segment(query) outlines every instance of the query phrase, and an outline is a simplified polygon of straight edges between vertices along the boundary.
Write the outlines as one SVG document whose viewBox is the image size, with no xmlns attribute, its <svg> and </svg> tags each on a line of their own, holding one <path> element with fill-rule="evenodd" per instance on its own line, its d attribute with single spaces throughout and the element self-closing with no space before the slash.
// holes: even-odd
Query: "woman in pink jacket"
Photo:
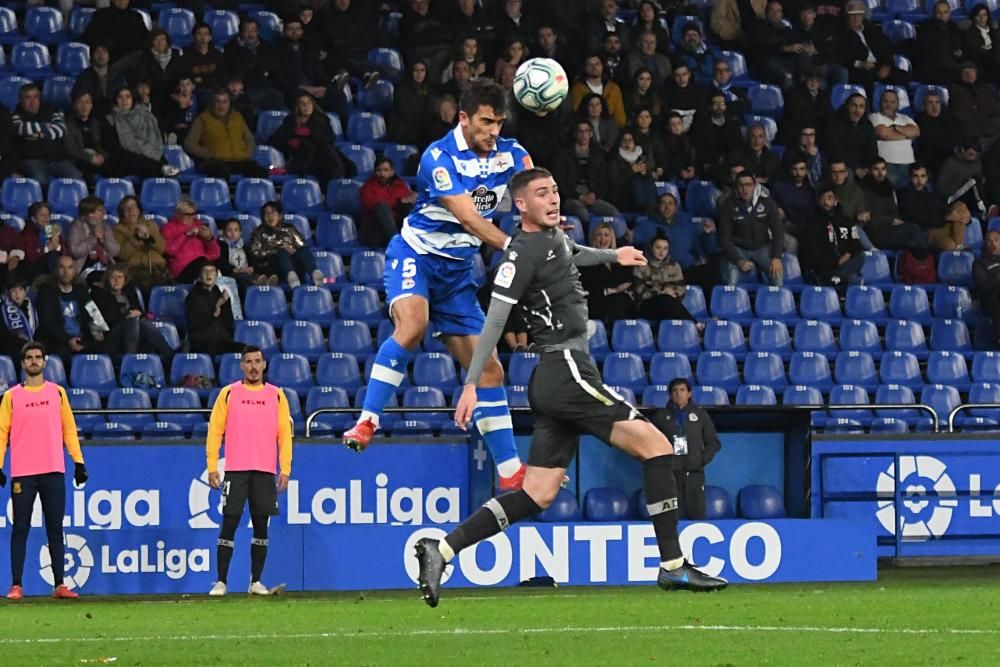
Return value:
<svg viewBox="0 0 1000 667">
<path fill-rule="evenodd" d="M 175 208 L 175 214 L 162 228 L 161 232 L 165 242 L 165 253 L 170 274 L 177 283 L 191 283 L 198 279 L 204 265 L 213 264 L 220 256 L 220 248 L 210 229 L 196 217 L 197 208 L 194 202 L 185 198 L 179 201 Z"/>
</svg>

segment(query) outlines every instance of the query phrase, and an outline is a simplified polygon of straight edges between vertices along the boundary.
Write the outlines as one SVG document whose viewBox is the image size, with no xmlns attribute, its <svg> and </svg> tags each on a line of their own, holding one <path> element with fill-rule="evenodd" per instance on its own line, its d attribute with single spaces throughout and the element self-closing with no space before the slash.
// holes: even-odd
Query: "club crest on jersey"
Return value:
<svg viewBox="0 0 1000 667">
<path fill-rule="evenodd" d="M 473 201 L 479 213 L 491 211 L 497 206 L 498 200 L 497 194 L 483 185 L 479 185 L 472 193 Z"/>
<path fill-rule="evenodd" d="M 447 169 L 443 167 L 436 167 L 432 173 L 432 178 L 437 189 L 444 190 L 450 190 L 453 186 L 450 174 L 449 174 Z"/>
<path fill-rule="evenodd" d="M 498 269 L 494 282 L 496 286 L 507 288 L 511 287 L 516 271 L 516 265 L 512 262 L 504 262 Z"/>
</svg>

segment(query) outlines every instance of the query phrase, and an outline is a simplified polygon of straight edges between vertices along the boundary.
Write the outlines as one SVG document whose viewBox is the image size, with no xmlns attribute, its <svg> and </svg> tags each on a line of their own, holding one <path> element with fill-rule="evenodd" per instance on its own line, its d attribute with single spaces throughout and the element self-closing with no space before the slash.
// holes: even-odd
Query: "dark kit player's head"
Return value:
<svg viewBox="0 0 1000 667">
<path fill-rule="evenodd" d="M 43 374 L 46 364 L 46 351 L 44 345 L 38 342 L 33 341 L 25 344 L 21 349 L 22 367 L 28 377 L 36 378 Z"/>
<path fill-rule="evenodd" d="M 557 185 L 551 173 L 543 168 L 535 167 L 517 173 L 510 181 L 509 186 L 513 200 L 522 217 L 521 227 L 526 231 L 539 231 L 560 225 L 560 197 Z"/>
<path fill-rule="evenodd" d="M 479 79 L 471 83 L 462 93 L 459 106 L 459 120 L 465 140 L 473 151 L 482 156 L 486 156 L 495 149 L 497 139 L 508 112 L 508 98 L 505 90 L 491 79 Z"/>
<path fill-rule="evenodd" d="M 244 374 L 244 383 L 251 385 L 256 385 L 262 383 L 265 370 L 267 365 L 260 347 L 250 345 L 246 345 L 241 352 L 241 358 L 240 367 Z"/>
</svg>

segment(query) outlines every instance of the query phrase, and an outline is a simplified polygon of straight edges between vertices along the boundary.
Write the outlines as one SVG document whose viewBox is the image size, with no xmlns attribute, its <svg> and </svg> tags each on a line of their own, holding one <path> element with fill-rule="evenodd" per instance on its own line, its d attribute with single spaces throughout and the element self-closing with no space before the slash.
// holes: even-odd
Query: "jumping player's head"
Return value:
<svg viewBox="0 0 1000 667">
<path fill-rule="evenodd" d="M 251 345 L 246 345 L 241 352 L 241 359 L 240 366 L 244 374 L 243 382 L 249 386 L 260 385 L 263 381 L 263 375 L 267 366 L 261 348 Z"/>
<path fill-rule="evenodd" d="M 482 156 L 486 156 L 495 149 L 497 139 L 508 112 L 508 101 L 506 91 L 491 79 L 479 79 L 474 81 L 462 92 L 459 107 L 459 119 L 461 130 L 470 149 Z"/>
<path fill-rule="evenodd" d="M 46 351 L 44 345 L 39 342 L 32 341 L 25 344 L 21 349 L 22 367 L 30 380 L 36 380 L 42 376 L 46 365 Z"/>
<path fill-rule="evenodd" d="M 521 227 L 526 231 L 540 231 L 560 225 L 560 197 L 557 185 L 551 173 L 543 168 L 535 167 L 516 173 L 508 184 L 512 198 L 522 218 Z"/>
</svg>

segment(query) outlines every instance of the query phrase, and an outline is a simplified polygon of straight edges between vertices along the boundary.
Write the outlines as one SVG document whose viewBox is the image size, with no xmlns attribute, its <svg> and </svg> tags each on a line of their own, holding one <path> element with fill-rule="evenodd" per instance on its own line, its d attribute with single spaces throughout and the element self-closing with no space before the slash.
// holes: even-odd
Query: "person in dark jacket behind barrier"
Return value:
<svg viewBox="0 0 1000 667">
<path fill-rule="evenodd" d="M 744 170 L 736 178 L 735 195 L 718 208 L 718 228 L 719 242 L 725 257 L 722 270 L 724 284 L 737 285 L 740 272 L 752 271 L 755 266 L 767 274 L 770 284 L 774 286 L 782 286 L 783 270 L 781 259 L 784 249 L 784 227 L 780 219 L 777 206 L 767 190 L 759 186 L 753 173 Z"/>
<path fill-rule="evenodd" d="M 721 449 L 721 444 L 713 422 L 706 410 L 691 400 L 691 384 L 686 378 L 674 378 L 669 384 L 670 400 L 666 407 L 659 410 L 652 416 L 652 423 L 669 438 L 674 450 L 674 473 L 677 484 L 679 517 L 692 520 L 702 520 L 706 519 L 705 476 L 704 469 Z"/>
<path fill-rule="evenodd" d="M 800 237 L 800 259 L 805 272 L 814 284 L 829 285 L 853 284 L 860 281 L 860 273 L 865 258 L 856 227 L 841 211 L 834 187 L 829 184 L 819 188 L 818 199 L 819 209 L 815 217 L 803 226 Z"/>
<path fill-rule="evenodd" d="M 994 334 L 994 345 L 1000 348 L 1000 232 L 993 230 L 986 235 L 981 256 L 974 261 L 973 268 L 973 275 L 975 286 L 978 291 L 983 312 L 992 319 Z"/>
</svg>

